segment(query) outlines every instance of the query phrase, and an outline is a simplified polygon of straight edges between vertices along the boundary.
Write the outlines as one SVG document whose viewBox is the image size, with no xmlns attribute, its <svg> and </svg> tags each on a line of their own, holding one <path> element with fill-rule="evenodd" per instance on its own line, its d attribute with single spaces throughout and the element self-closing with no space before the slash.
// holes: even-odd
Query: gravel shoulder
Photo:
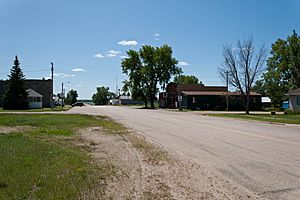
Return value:
<svg viewBox="0 0 300 200">
<path fill-rule="evenodd" d="M 229 199 L 238 199 L 240 195 L 246 200 L 248 194 L 253 198 L 265 198 L 275 200 L 285 199 L 298 200 L 300 196 L 300 183 L 299 179 L 300 175 L 299 167 L 300 143 L 300 126 L 281 125 L 216 117 L 203 116 L 196 113 L 182 112 L 172 112 L 161 110 L 148 110 L 124 107 L 104 106 L 84 106 L 86 107 L 70 109 L 67 113 L 74 113 L 94 115 L 106 115 L 134 130 L 134 135 L 140 136 L 156 146 L 160 147 L 180 163 L 183 163 L 183 170 L 177 169 L 182 175 L 188 168 L 185 163 L 189 163 L 200 167 L 199 177 L 192 186 L 197 185 L 198 190 L 193 194 L 201 194 L 201 192 L 208 192 L 207 199 L 214 199 L 208 195 L 215 196 L 219 192 L 223 193 L 227 196 L 233 194 Z M 204 185 L 208 185 L 210 179 L 215 183 L 212 190 L 204 189 Z M 167 168 L 171 173 L 170 177 L 176 174 L 171 168 Z M 190 177 L 198 176 L 193 172 Z M 185 180 L 178 177 L 173 179 Z M 221 197 L 218 199 L 225 199 L 228 197 Z M 175 184 L 176 181 L 169 181 Z"/>
<path fill-rule="evenodd" d="M 205 168 L 200 164 L 168 152 L 155 142 L 149 140 L 132 130 L 122 134 L 108 134 L 98 127 L 92 127 L 87 129 L 83 129 L 79 131 L 81 137 L 92 147 L 91 154 L 94 158 L 96 163 L 104 160 L 112 166 L 114 172 L 106 182 L 106 190 L 105 195 L 100 198 L 103 199 L 195 199 L 262 199 L 244 188 L 236 185 L 232 182 L 223 179 L 212 171 Z"/>
</svg>

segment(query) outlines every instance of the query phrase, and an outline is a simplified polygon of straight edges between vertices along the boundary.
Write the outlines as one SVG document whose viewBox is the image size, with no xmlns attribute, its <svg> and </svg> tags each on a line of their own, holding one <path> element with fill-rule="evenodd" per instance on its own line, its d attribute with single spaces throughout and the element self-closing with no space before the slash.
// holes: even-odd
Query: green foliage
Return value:
<svg viewBox="0 0 300 200">
<path fill-rule="evenodd" d="M 283 95 L 290 90 L 300 87 L 300 38 L 294 30 L 293 35 L 288 36 L 286 40 L 279 39 L 272 44 L 271 56 L 267 61 L 267 72 L 263 74 L 264 82 L 264 86 L 266 90 L 266 94 L 272 99 L 274 106 L 280 106 L 280 103 L 287 98 Z"/>
<path fill-rule="evenodd" d="M 130 90 L 133 98 L 137 100 L 141 100 L 145 102 L 146 108 L 149 100 L 152 108 L 154 107 L 154 103 L 158 89 L 158 83 L 163 89 L 169 81 L 172 75 L 180 74 L 183 71 L 177 66 L 178 62 L 175 58 L 172 57 L 172 49 L 169 45 L 164 45 L 161 47 L 154 47 L 147 45 L 145 45 L 138 51 L 131 50 L 127 51 L 128 58 L 124 59 L 121 64 L 123 73 L 128 76 L 128 80 L 124 81 L 123 91 L 127 92 Z"/>
<path fill-rule="evenodd" d="M 263 80 L 257 80 L 254 85 L 251 89 L 251 91 L 257 92 L 258 93 L 263 95 L 261 96 L 266 96 L 266 90 Z"/>
<path fill-rule="evenodd" d="M 70 109 L 71 107 L 72 106 L 68 106 L 60 107 L 62 106 L 57 106 L 52 108 L 48 108 L 34 109 L 22 110 L 22 112 L 55 112 L 66 111 Z M 20 110 L 9 110 L 9 112 L 20 112 Z M 6 110 L 2 110 L 4 109 L 0 107 L 0 113 L 3 112 L 7 112 Z"/>
<path fill-rule="evenodd" d="M 12 110 L 19 110 L 28 109 L 29 105 L 28 98 L 28 94 L 25 88 L 24 83 L 25 77 L 20 67 L 20 62 L 18 61 L 18 57 L 16 56 L 15 58 L 14 65 L 11 70 L 11 74 L 7 77 L 9 77 L 8 83 L 9 83 L 8 89 L 5 94 L 4 97 L 3 105 L 3 109 Z"/>
<path fill-rule="evenodd" d="M 76 103 L 77 101 L 78 94 L 77 91 L 72 89 L 72 90 L 69 91 L 65 100 L 65 103 L 70 105 Z"/>
<path fill-rule="evenodd" d="M 29 126 L 29 129 L 22 133 L 0 134 L 0 199 L 79 199 L 86 194 L 93 193 L 94 195 L 101 196 L 105 189 L 105 180 L 109 175 L 113 173 L 113 166 L 105 160 L 99 160 L 97 166 L 93 164 L 90 156 L 88 147 L 80 147 L 73 144 L 78 140 L 78 135 L 74 133 L 78 128 L 95 127 L 102 127 L 106 133 L 120 134 L 124 132 L 124 127 L 116 122 L 108 120 L 104 117 L 100 116 L 53 114 L 48 115 L 30 114 L 0 114 L 0 126 L 8 126 L 12 127 L 21 126 Z"/>
<path fill-rule="evenodd" d="M 196 76 L 190 75 L 176 75 L 174 78 L 174 82 L 178 84 L 197 84 L 205 86 L 204 85 L 201 80 L 200 82 L 199 80 Z"/>
<path fill-rule="evenodd" d="M 0 135 L 0 163 L 1 161 L 0 170 L 0 180 L 6 186 L 0 189 L 0 199 L 73 199 L 80 195 L 80 191 L 84 190 L 80 187 L 86 187 L 86 176 L 91 173 L 91 169 L 87 164 L 88 160 L 86 155 L 82 152 L 70 149 L 64 148 L 62 146 L 53 144 L 28 137 L 21 134 L 12 134 L 8 135 Z M 85 170 L 82 172 L 78 171 L 78 169 Z"/>
<path fill-rule="evenodd" d="M 97 93 L 93 94 L 92 99 L 96 106 L 97 105 L 107 105 L 109 100 L 112 98 L 112 94 L 113 93 L 109 92 L 109 88 L 108 87 L 100 86 L 102 87 L 97 87 Z"/>
</svg>

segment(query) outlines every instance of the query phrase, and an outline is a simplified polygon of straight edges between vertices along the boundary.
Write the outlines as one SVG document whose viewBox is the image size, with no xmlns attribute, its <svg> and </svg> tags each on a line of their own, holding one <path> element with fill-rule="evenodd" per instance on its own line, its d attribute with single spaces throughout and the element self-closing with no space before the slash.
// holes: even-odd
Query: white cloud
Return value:
<svg viewBox="0 0 300 200">
<path fill-rule="evenodd" d="M 154 37 L 156 37 L 154 39 L 158 41 L 160 40 L 160 33 L 154 33 Z"/>
<path fill-rule="evenodd" d="M 101 54 L 101 53 L 94 55 L 94 57 L 99 58 L 106 58 L 104 57 L 109 58 L 113 58 L 117 56 L 117 55 L 121 53 L 121 51 L 117 51 L 112 49 L 108 51 L 104 54 L 106 55 Z"/>
<path fill-rule="evenodd" d="M 122 59 L 128 58 L 128 56 L 124 55 L 122 56 L 118 56 Z"/>
<path fill-rule="evenodd" d="M 106 52 L 110 54 L 115 54 L 116 55 L 120 53 L 120 51 L 110 50 Z"/>
<path fill-rule="evenodd" d="M 72 74 L 60 73 L 54 73 L 53 76 L 58 77 L 73 77 L 76 75 Z"/>
<path fill-rule="evenodd" d="M 116 57 L 120 52 L 121 51 L 109 50 L 108 52 L 107 50 L 106 57 L 113 58 L 111 57 Z"/>
<path fill-rule="evenodd" d="M 103 56 L 103 55 L 99 53 L 99 54 L 94 55 L 95 58 L 104 58 L 106 56 Z"/>
<path fill-rule="evenodd" d="M 84 85 L 80 84 L 75 85 L 78 87 L 82 87 Z"/>
<path fill-rule="evenodd" d="M 108 53 L 107 55 L 106 53 L 106 57 L 112 58 L 117 56 L 115 55 L 117 54 L 112 54 Z"/>
<path fill-rule="evenodd" d="M 75 68 L 71 70 L 74 72 L 82 72 L 87 71 L 81 68 Z"/>
<path fill-rule="evenodd" d="M 178 65 L 183 66 L 188 66 L 190 64 L 184 61 L 180 61 L 178 64 Z"/>
<path fill-rule="evenodd" d="M 135 46 L 139 43 L 137 41 L 133 40 L 125 40 L 118 42 L 119 45 L 128 46 Z"/>
</svg>

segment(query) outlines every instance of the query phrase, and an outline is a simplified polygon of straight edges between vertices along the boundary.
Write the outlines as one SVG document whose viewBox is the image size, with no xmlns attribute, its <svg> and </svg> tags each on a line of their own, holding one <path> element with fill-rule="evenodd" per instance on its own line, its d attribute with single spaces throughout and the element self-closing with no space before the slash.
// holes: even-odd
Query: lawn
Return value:
<svg viewBox="0 0 300 200">
<path fill-rule="evenodd" d="M 225 117 L 242 119 L 249 120 L 253 120 L 271 122 L 276 123 L 295 124 L 300 124 L 300 115 L 298 114 L 291 114 L 285 115 L 279 114 L 281 115 L 262 114 L 248 114 L 250 115 L 242 114 L 210 114 L 210 116 L 216 116 Z"/>
<path fill-rule="evenodd" d="M 125 129 L 123 126 L 105 118 L 100 116 L 96 117 L 81 115 L 43 114 L 26 114 L 22 115 L 10 114 L 0 114 L 0 128 L 9 127 L 24 126 L 26 131 L 3 134 L 0 133 L 0 199 L 76 199 L 80 198 L 85 194 L 94 193 L 101 196 L 104 191 L 106 177 L 113 172 L 113 168 L 107 163 L 103 161 L 96 165 L 88 154 L 90 149 L 75 144 L 76 138 L 78 141 L 77 129 L 93 126 L 102 127 L 108 132 L 113 133 L 118 133 Z"/>
<path fill-rule="evenodd" d="M 56 106 L 58 107 L 50 108 L 46 108 L 36 109 L 20 110 L 3 110 L 2 106 L 1 108 L 0 106 L 0 112 L 51 112 L 66 111 L 70 109 L 71 108 L 70 106 L 66 106 L 62 107 L 60 106 Z"/>
</svg>

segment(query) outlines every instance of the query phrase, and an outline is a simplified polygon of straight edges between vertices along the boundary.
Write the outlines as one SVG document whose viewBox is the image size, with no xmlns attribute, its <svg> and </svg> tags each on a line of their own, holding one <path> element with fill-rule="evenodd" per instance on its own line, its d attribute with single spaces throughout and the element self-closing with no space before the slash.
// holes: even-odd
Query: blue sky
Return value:
<svg viewBox="0 0 300 200">
<path fill-rule="evenodd" d="M 257 46 L 265 44 L 269 51 L 273 42 L 279 38 L 285 38 L 295 29 L 300 35 L 300 1 L 294 0 L 264 0 L 243 1 L 239 0 L 188 0 L 184 1 L 164 0 L 90 0 L 83 1 L 76 0 L 0 0 L 0 79 L 6 79 L 13 62 L 14 56 L 18 55 L 23 71 L 27 78 L 36 78 L 49 77 L 50 71 L 50 62 L 54 62 L 55 70 L 54 92 L 60 92 L 61 82 L 71 82 L 65 86 L 67 90 L 76 89 L 79 94 L 79 98 L 90 98 L 95 91 L 97 86 L 107 86 L 115 92 L 117 76 L 119 88 L 126 77 L 122 74 L 120 65 L 122 57 L 126 55 L 126 50 L 132 49 L 137 50 L 144 44 L 156 46 L 167 44 L 173 48 L 174 57 L 180 61 L 185 74 L 195 75 L 207 85 L 223 85 L 222 81 L 218 75 L 217 69 L 222 63 L 222 45 L 227 44 L 235 44 L 237 40 L 252 35 Z"/>
</svg>

